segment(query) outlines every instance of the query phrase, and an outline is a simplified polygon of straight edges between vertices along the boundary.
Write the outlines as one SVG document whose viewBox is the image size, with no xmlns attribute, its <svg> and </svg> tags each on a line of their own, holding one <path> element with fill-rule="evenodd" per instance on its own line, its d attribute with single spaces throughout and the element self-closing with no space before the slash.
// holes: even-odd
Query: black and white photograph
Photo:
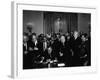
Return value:
<svg viewBox="0 0 100 80">
<path fill-rule="evenodd" d="M 72 12 L 68 12 L 50 11 L 30 10 L 23 10 L 22 17 L 23 15 L 23 32 L 22 37 L 23 35 L 23 40 L 22 44 L 23 50 L 22 58 L 23 62 L 23 68 L 24 70 L 31 69 L 43 69 L 54 68 L 73 67 L 78 67 L 91 66 L 91 13 Z"/>
<path fill-rule="evenodd" d="M 17 78 L 39 77 L 50 77 L 54 76 L 71 74 L 84 73 L 89 73 L 96 72 L 97 70 L 97 54 L 95 53 L 99 53 L 96 50 L 96 35 L 96 16 L 97 18 L 96 9 L 95 7 L 82 6 L 66 5 L 57 5 L 49 4 L 51 5 L 30 3 L 13 2 L 15 3 L 12 3 L 12 47 L 11 64 L 12 62 L 11 73 L 12 77 Z"/>
</svg>

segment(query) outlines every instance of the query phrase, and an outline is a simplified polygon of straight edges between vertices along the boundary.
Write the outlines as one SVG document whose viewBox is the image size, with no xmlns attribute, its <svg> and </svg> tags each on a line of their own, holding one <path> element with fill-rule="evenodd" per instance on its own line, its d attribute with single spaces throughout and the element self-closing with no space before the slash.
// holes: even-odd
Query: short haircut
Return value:
<svg viewBox="0 0 100 80">
<path fill-rule="evenodd" d="M 32 33 L 32 37 L 33 35 L 36 36 L 36 33 Z"/>
<path fill-rule="evenodd" d="M 24 31 L 23 36 L 27 36 L 28 38 L 28 33 L 25 32 Z"/>
</svg>

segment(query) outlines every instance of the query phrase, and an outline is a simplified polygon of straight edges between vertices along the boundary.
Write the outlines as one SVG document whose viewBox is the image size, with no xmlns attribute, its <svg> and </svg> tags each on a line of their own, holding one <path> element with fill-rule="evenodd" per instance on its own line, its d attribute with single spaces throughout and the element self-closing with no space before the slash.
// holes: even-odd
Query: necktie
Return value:
<svg viewBox="0 0 100 80">
<path fill-rule="evenodd" d="M 43 45 L 44 51 L 47 47 L 47 43 L 45 42 L 44 41 Z"/>
<path fill-rule="evenodd" d="M 25 48 L 27 51 L 27 43 L 24 43 Z"/>
</svg>

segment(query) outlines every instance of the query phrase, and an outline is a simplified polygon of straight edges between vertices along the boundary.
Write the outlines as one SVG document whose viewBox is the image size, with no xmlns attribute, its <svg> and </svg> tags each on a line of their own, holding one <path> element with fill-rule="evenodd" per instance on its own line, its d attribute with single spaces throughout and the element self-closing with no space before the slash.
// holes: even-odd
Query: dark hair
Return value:
<svg viewBox="0 0 100 80">
<path fill-rule="evenodd" d="M 32 37 L 33 35 L 36 36 L 36 33 L 32 33 Z"/>
<path fill-rule="evenodd" d="M 82 38 L 82 36 L 87 37 L 87 33 L 83 33 L 81 36 Z"/>
<path fill-rule="evenodd" d="M 24 32 L 23 35 L 24 36 L 28 36 L 28 33 Z"/>
</svg>

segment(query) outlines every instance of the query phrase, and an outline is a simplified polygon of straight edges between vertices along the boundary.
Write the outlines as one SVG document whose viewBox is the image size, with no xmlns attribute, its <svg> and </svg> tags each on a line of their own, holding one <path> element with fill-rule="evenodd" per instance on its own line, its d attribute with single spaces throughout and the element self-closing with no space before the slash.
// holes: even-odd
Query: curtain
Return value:
<svg viewBox="0 0 100 80">
<path fill-rule="evenodd" d="M 78 19 L 77 21 L 77 13 L 68 13 L 54 12 L 44 12 L 44 26 L 43 24 L 44 28 L 45 29 L 43 29 L 45 34 L 54 32 L 55 33 L 61 32 L 62 33 L 70 32 L 76 30 L 77 30 L 78 21 L 77 23 Z"/>
</svg>

